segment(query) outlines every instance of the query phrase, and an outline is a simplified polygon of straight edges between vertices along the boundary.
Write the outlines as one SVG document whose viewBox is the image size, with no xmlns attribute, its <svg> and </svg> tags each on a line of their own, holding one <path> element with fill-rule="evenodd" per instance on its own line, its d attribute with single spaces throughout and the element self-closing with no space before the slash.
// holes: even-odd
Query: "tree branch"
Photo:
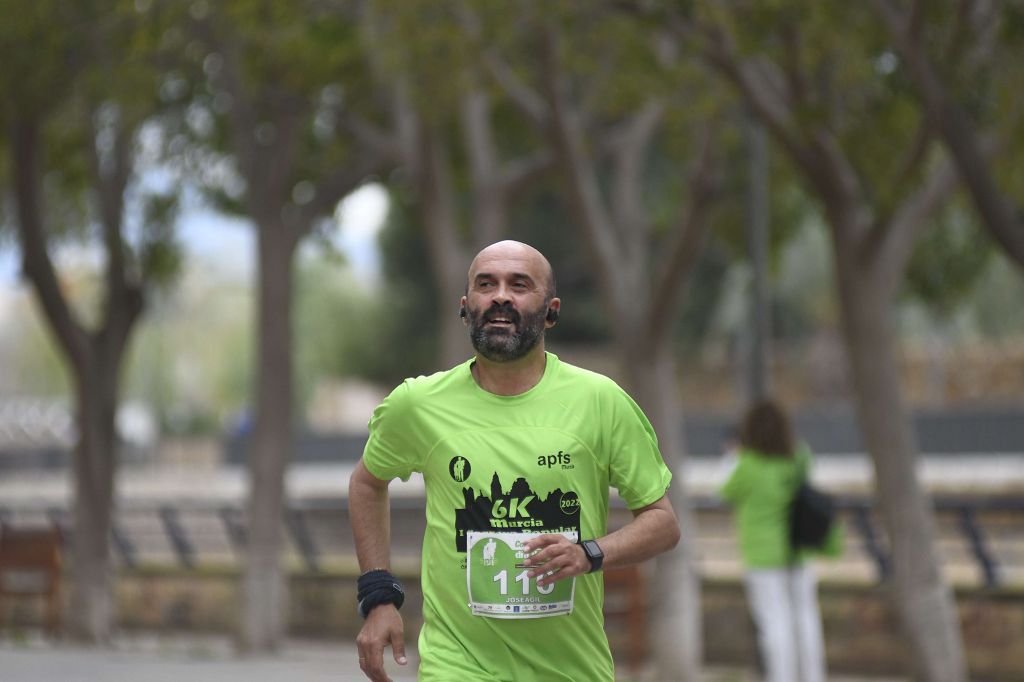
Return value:
<svg viewBox="0 0 1024 682">
<path fill-rule="evenodd" d="M 902 196 L 902 189 L 919 169 L 934 138 L 934 128 L 928 117 L 924 115 L 912 140 L 896 164 L 896 170 L 890 185 L 894 190 L 893 194 Z"/>
<path fill-rule="evenodd" d="M 629 226 L 630 231 L 640 229 L 643 233 L 639 239 L 625 240 L 625 244 L 645 244 L 649 227 L 647 213 L 642 197 L 643 173 L 651 142 L 664 116 L 665 108 L 663 101 L 652 98 L 639 110 L 628 118 L 622 134 L 613 144 L 615 155 L 615 169 L 613 173 L 611 203 L 614 223 L 622 227 Z M 631 258 L 637 258 L 640 254 L 632 253 Z"/>
<path fill-rule="evenodd" d="M 625 311 L 629 309 L 627 295 L 623 288 L 611 284 L 617 279 L 615 273 L 622 268 L 621 256 L 623 252 L 610 217 L 602 199 L 592 160 L 587 152 L 581 125 L 567 100 L 554 44 L 554 37 L 549 35 L 545 41 L 543 82 L 549 110 L 549 124 L 546 128 L 566 180 L 570 205 L 585 236 L 583 243 L 590 252 L 591 260 L 597 270 L 596 277 L 614 311 Z"/>
<path fill-rule="evenodd" d="M 544 98 L 526 85 L 515 73 L 513 69 L 492 50 L 485 50 L 482 55 L 483 63 L 492 77 L 524 115 L 537 127 L 543 129 L 548 125 L 548 109 L 544 102 Z"/>
<path fill-rule="evenodd" d="M 799 29 L 793 22 L 787 22 L 781 28 L 784 47 L 783 51 L 784 59 L 782 70 L 785 75 L 791 101 L 795 102 L 795 107 L 806 107 L 808 103 L 807 77 L 801 62 L 801 37 Z"/>
<path fill-rule="evenodd" d="M 957 188 L 960 180 L 954 164 L 946 158 L 932 172 L 920 188 L 902 203 L 887 224 L 874 231 L 866 244 L 866 248 L 878 253 L 879 273 L 888 280 L 887 285 L 891 290 L 897 286 L 915 246 L 924 230 L 930 225 L 930 219 Z"/>
<path fill-rule="evenodd" d="M 716 27 L 705 27 L 696 34 L 702 42 L 702 51 L 705 61 L 731 81 L 753 112 L 772 133 L 775 138 L 789 153 L 799 166 L 812 173 L 817 164 L 805 141 L 798 136 L 798 126 L 792 125 L 794 114 L 792 105 L 783 96 L 777 71 L 771 72 L 767 65 L 759 65 L 741 58 L 731 40 L 724 32 Z"/>
<path fill-rule="evenodd" d="M 39 193 L 41 186 L 41 170 L 39 164 L 41 155 L 38 124 L 32 117 L 16 119 L 11 127 L 10 149 L 11 149 L 17 220 L 21 243 L 24 274 L 32 281 L 47 319 L 57 339 L 78 372 L 88 364 L 89 337 L 76 319 L 64 296 L 48 252 L 46 232 L 43 222 Z"/>
<path fill-rule="evenodd" d="M 541 175 L 551 170 L 555 162 L 554 156 L 547 150 L 541 150 L 531 155 L 521 157 L 505 162 L 501 170 L 501 182 L 505 187 L 509 199 L 513 199 L 520 194 Z"/>
<path fill-rule="evenodd" d="M 372 151 L 378 155 L 396 162 L 400 162 L 402 158 L 401 147 L 400 143 L 396 140 L 395 135 L 389 133 L 353 112 L 346 112 L 338 116 L 337 121 L 340 127 L 348 131 L 359 144 Z"/>
<path fill-rule="evenodd" d="M 107 285 L 106 319 L 103 326 L 115 324 L 114 316 L 120 312 L 120 305 L 136 297 L 129 290 L 127 267 L 126 246 L 122 234 L 124 196 L 133 163 L 131 146 L 133 137 L 121 119 L 115 122 L 116 130 L 108 168 L 100 160 L 96 144 L 97 132 L 93 123 L 95 107 L 90 107 L 86 127 L 93 135 L 87 146 L 93 185 L 99 204 L 104 247 L 107 255 L 106 279 Z"/>
<path fill-rule="evenodd" d="M 372 153 L 357 153 L 353 161 L 338 168 L 332 173 L 321 179 L 315 186 L 314 198 L 300 209 L 298 225 L 303 236 L 311 230 L 317 218 L 332 215 L 339 201 L 357 189 L 370 177 L 385 170 L 389 165 L 386 160 Z"/>
<path fill-rule="evenodd" d="M 242 59 L 237 45 L 231 40 L 220 36 L 211 22 L 210 18 L 195 20 L 190 25 L 209 50 L 219 53 L 223 59 L 222 67 L 210 78 L 214 83 L 228 94 L 231 102 L 230 110 L 232 142 L 243 174 L 246 178 L 252 177 L 252 170 L 258 162 L 250 155 L 251 147 L 245 142 L 254 139 L 257 123 L 257 117 L 252 100 L 245 88 L 241 67 Z"/>
<path fill-rule="evenodd" d="M 995 239 L 1018 264 L 1024 267 L 1024 223 L 1008 197 L 1004 196 L 996 184 L 983 154 L 981 139 L 968 115 L 958 106 L 948 92 L 922 48 L 905 29 L 906 19 L 886 0 L 872 0 L 884 21 L 898 51 L 904 60 L 930 115 L 934 120 L 954 159 L 978 212 Z"/>
<path fill-rule="evenodd" d="M 705 129 L 699 155 L 694 170 L 689 174 L 690 199 L 685 215 L 673 234 L 673 239 L 665 251 L 654 278 L 653 299 L 647 323 L 650 337 L 655 343 L 670 332 L 670 321 L 674 319 L 673 313 L 684 293 L 686 283 L 689 279 L 710 226 L 708 217 L 718 189 L 713 151 L 713 135 L 710 129 Z"/>
</svg>

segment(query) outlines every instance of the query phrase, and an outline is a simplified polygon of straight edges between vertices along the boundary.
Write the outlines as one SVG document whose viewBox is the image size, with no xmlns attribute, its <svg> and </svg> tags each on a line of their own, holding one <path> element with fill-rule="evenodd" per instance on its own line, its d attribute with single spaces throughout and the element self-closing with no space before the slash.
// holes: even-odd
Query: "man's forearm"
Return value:
<svg viewBox="0 0 1024 682">
<path fill-rule="evenodd" d="M 361 572 L 382 568 L 390 568 L 390 514 L 387 484 L 376 479 L 368 472 L 360 460 L 350 480 L 349 487 L 349 513 L 357 555 Z"/>
<path fill-rule="evenodd" d="M 673 548 L 678 542 L 680 535 L 678 524 L 674 511 L 667 499 L 663 497 L 661 500 L 634 512 L 634 519 L 621 528 L 597 540 L 605 556 L 603 565 L 606 569 L 644 561 Z"/>
</svg>

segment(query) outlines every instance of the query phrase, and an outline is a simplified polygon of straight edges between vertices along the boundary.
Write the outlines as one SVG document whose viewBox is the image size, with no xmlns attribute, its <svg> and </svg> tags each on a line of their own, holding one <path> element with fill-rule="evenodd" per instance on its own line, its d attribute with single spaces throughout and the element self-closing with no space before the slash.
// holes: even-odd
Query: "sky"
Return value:
<svg viewBox="0 0 1024 682">
<path fill-rule="evenodd" d="M 207 208 L 196 207 L 186 210 L 179 219 L 178 235 L 185 248 L 187 262 L 217 263 L 229 278 L 251 280 L 255 261 L 254 232 L 248 221 L 220 214 Z M 388 199 L 386 191 L 380 184 L 366 184 L 340 202 L 335 215 L 335 225 L 329 236 L 331 243 L 346 256 L 354 272 L 360 280 L 372 283 L 379 277 L 380 261 L 376 238 L 386 218 Z M 10 239 L 0 244 L 0 317 L 10 299 L 24 293 L 27 287 L 20 277 L 20 252 L 15 242 Z M 54 256 L 59 268 L 61 263 L 89 261 L 98 261 L 97 253 L 88 248 L 61 248 Z M 313 244 L 304 244 L 302 253 L 308 254 L 318 247 Z"/>
</svg>

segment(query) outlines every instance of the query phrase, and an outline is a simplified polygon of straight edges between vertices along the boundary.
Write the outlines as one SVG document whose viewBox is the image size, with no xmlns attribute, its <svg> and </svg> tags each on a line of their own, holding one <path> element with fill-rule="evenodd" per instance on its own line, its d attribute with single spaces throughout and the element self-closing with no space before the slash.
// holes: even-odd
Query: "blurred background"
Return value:
<svg viewBox="0 0 1024 682">
<path fill-rule="evenodd" d="M 732 426 L 745 405 L 766 394 L 781 398 L 816 456 L 814 480 L 838 496 L 848 536 L 842 558 L 819 567 L 830 668 L 869 678 L 904 675 L 929 680 L 1024 679 L 1024 214 L 1021 177 L 1024 8 L 1015 1 L 818 3 L 550 2 L 491 3 L 366 1 L 1 0 L 0 75 L 4 93 L 0 153 L 0 640 L 13 647 L 35 631 L 59 633 L 59 642 L 108 645 L 129 634 L 197 633 L 228 637 L 244 652 L 278 651 L 289 636 L 350 643 L 359 626 L 353 610 L 356 563 L 347 519 L 346 478 L 361 453 L 372 408 L 403 378 L 447 369 L 472 353 L 457 311 L 469 262 L 478 249 L 503 237 L 526 241 L 546 253 L 557 275 L 563 313 L 547 347 L 569 362 L 606 373 L 626 387 L 650 416 L 677 481 L 672 498 L 684 525 L 683 547 L 657 562 L 609 580 L 609 630 L 623 674 L 694 680 L 707 667 L 758 668 L 729 515 L 713 496 Z M 412 586 L 407 620 L 410 642 L 419 626 L 417 576 L 423 517 L 422 483 L 393 485 L 393 564 Z"/>
</svg>

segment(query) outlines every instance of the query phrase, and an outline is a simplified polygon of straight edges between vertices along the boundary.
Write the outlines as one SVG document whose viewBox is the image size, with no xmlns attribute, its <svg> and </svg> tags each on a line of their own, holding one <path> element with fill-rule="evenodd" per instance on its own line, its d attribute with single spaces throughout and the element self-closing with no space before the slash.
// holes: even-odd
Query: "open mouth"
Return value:
<svg viewBox="0 0 1024 682">
<path fill-rule="evenodd" d="M 485 326 L 496 329 L 512 329 L 515 325 L 514 316 L 502 314 L 498 313 L 486 318 L 485 322 Z"/>
</svg>

